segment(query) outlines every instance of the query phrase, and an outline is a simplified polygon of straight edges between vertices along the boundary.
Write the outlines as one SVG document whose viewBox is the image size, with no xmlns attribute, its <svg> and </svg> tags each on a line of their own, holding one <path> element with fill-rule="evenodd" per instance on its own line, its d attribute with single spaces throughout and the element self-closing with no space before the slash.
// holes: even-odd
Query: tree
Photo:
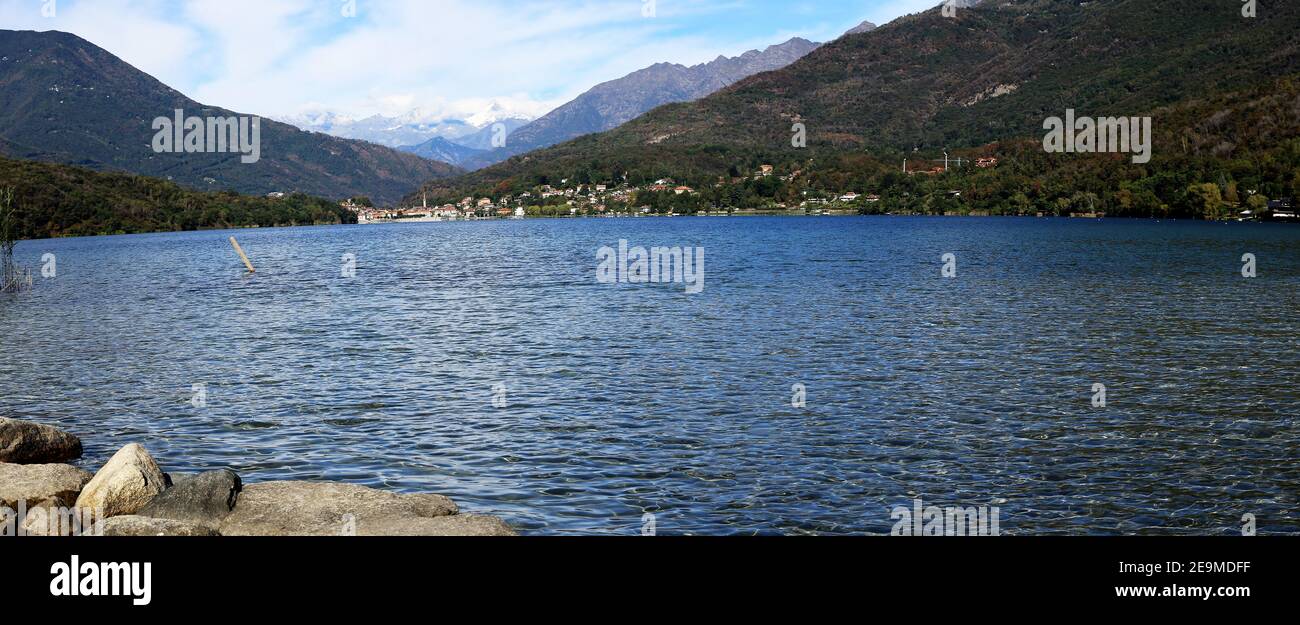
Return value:
<svg viewBox="0 0 1300 625">
<path fill-rule="evenodd" d="M 1218 184 L 1213 183 L 1191 184 L 1187 190 L 1187 199 L 1192 215 L 1208 219 L 1224 219 L 1227 215 L 1227 208 L 1222 199 Z"/>
<path fill-rule="evenodd" d="M 32 286 L 32 281 L 30 272 L 24 268 L 16 266 L 13 260 L 13 251 L 19 231 L 17 211 L 12 207 L 13 193 L 13 188 L 0 189 L 0 266 L 2 266 L 2 276 L 0 276 L 0 292 L 9 292 Z"/>
</svg>

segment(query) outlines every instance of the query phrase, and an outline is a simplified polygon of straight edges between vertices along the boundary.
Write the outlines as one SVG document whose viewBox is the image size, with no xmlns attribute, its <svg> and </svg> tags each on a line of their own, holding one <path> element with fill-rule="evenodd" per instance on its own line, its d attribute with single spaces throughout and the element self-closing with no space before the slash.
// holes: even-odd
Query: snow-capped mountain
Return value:
<svg viewBox="0 0 1300 625">
<path fill-rule="evenodd" d="M 441 112 L 418 108 L 396 116 L 374 115 L 359 119 L 325 109 L 308 109 L 296 114 L 284 116 L 278 120 L 304 130 L 323 133 L 342 138 L 363 140 L 389 147 L 416 146 L 424 144 L 434 138 L 442 138 L 457 144 L 463 139 L 468 147 L 478 148 L 483 142 L 483 133 L 490 132 L 495 123 L 504 123 L 509 131 L 530 122 L 533 118 L 515 111 L 494 100 L 483 109 L 462 118 Z"/>
</svg>

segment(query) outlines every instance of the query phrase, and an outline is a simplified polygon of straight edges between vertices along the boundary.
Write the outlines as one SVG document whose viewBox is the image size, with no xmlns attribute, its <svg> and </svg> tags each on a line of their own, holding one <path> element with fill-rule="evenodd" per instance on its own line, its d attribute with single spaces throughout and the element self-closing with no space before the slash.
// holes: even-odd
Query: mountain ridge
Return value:
<svg viewBox="0 0 1300 625">
<path fill-rule="evenodd" d="M 480 158 L 486 151 L 457 143 L 440 136 L 436 136 L 420 144 L 411 146 L 402 146 L 397 149 L 425 158 L 455 165 L 459 165 L 476 158 Z"/>
<path fill-rule="evenodd" d="M 698 99 L 752 75 L 786 66 L 816 49 L 821 45 L 796 36 L 783 43 L 769 46 L 763 50 L 751 50 L 734 57 L 719 56 L 712 61 L 691 66 L 665 62 L 657 63 L 619 78 L 598 84 L 571 101 L 509 134 L 506 145 L 466 164 L 471 169 L 492 164 L 512 156 L 588 134 L 612 129 L 660 105 Z"/>
<path fill-rule="evenodd" d="M 455 174 L 456 168 L 378 145 L 307 132 L 261 116 L 261 160 L 254 164 L 240 163 L 238 155 L 199 153 L 156 153 L 150 148 L 155 132 L 151 124 L 156 117 L 170 117 L 177 108 L 187 116 L 212 117 L 249 116 L 222 108 L 201 104 L 134 67 L 104 49 L 70 33 L 0 30 L 0 148 L 6 156 L 76 165 L 100 171 L 120 171 L 168 179 L 199 190 L 231 190 L 251 194 L 298 191 L 316 196 L 339 198 L 365 195 L 386 203 L 397 199 L 422 180 Z"/>
</svg>

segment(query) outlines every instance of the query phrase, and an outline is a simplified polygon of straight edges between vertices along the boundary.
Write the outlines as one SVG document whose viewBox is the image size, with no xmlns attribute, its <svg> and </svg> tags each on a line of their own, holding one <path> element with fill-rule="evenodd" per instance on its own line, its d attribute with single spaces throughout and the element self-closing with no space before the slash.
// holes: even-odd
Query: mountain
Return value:
<svg viewBox="0 0 1300 625">
<path fill-rule="evenodd" d="M 394 148 L 418 144 L 434 137 L 445 137 L 452 138 L 474 133 L 479 129 L 462 120 L 454 119 L 426 118 L 418 111 L 413 111 L 405 115 L 392 117 L 376 115 L 360 119 L 355 119 L 329 111 L 311 111 L 294 115 L 282 117 L 278 120 L 306 131 L 322 133 L 341 138 L 360 140 Z"/>
<path fill-rule="evenodd" d="M 678 64 L 660 63 L 615 80 L 600 84 L 550 113 L 511 133 L 505 147 L 496 149 L 477 162 L 467 163 L 468 167 L 491 164 L 512 156 L 559 143 L 580 136 L 612 129 L 660 105 L 698 99 L 752 75 L 785 67 L 816 49 L 820 45 L 800 38 L 794 38 L 782 44 L 771 46 L 762 51 L 752 50 L 737 57 L 720 56 L 711 62 L 688 67 Z"/>
<path fill-rule="evenodd" d="M 341 207 L 336 201 L 302 195 L 287 195 L 281 198 L 254 197 L 225 192 L 200 192 L 160 179 L 114 172 L 104 173 L 67 165 L 0 158 L 0 189 L 14 190 L 13 203 L 18 225 L 17 238 L 36 239 L 43 238 L 261 226 L 265 227 L 349 223 L 357 223 L 356 214 Z"/>
<path fill-rule="evenodd" d="M 398 147 L 398 149 L 421 157 L 455 165 L 460 164 L 483 155 L 485 151 L 464 146 L 450 141 L 442 137 L 436 136 L 419 145 Z"/>
<path fill-rule="evenodd" d="M 587 178 L 606 181 L 668 177 L 691 184 L 712 186 L 718 177 L 764 164 L 849 163 L 848 154 L 902 160 L 910 151 L 979 146 L 1002 140 L 1042 138 L 1044 120 L 1071 108 L 1090 115 L 1146 115 L 1157 109 L 1211 94 L 1248 88 L 1300 73 L 1300 41 L 1294 34 L 1300 11 L 1295 3 L 1277 4 L 1250 20 L 1216 0 L 1189 0 L 1173 3 L 1150 0 L 1014 0 L 963 8 L 949 19 L 937 8 L 898 19 L 870 32 L 841 37 L 780 70 L 758 74 L 698 101 L 662 106 L 618 128 L 517 157 L 446 183 L 435 181 L 425 186 L 433 198 L 439 189 L 458 196 L 504 189 L 517 192 L 540 180 Z M 792 127 L 802 122 L 809 138 L 806 150 L 792 147 Z M 852 180 L 852 170 L 833 173 L 842 181 Z"/>
<path fill-rule="evenodd" d="M 414 147 L 436 137 L 477 149 L 489 149 L 494 125 L 498 123 L 504 124 L 508 132 L 533 120 L 494 101 L 483 110 L 461 119 L 450 117 L 441 112 L 432 112 L 416 109 L 399 116 L 375 115 L 360 119 L 355 119 L 326 110 L 310 110 L 297 114 L 278 118 L 305 131 L 319 132 L 342 138 L 362 140 L 394 148 Z"/>
<path fill-rule="evenodd" d="M 865 21 L 846 32 L 845 35 L 853 35 L 866 33 L 876 29 L 879 26 L 869 21 Z"/>
<path fill-rule="evenodd" d="M 494 137 L 498 143 L 503 139 L 496 137 L 501 133 L 505 139 L 516 130 L 527 125 L 531 120 L 520 118 L 504 118 L 487 124 L 475 132 L 450 139 L 453 143 L 476 150 L 489 151 L 494 148 Z"/>
<path fill-rule="evenodd" d="M 163 178 L 200 190 L 235 190 L 243 193 L 300 192 L 332 199 L 364 195 L 382 203 L 393 202 L 421 181 L 456 174 L 456 168 L 381 146 L 304 131 L 266 118 L 260 121 L 260 161 L 244 164 L 237 153 L 156 153 L 151 146 L 156 133 L 152 126 L 156 117 L 172 118 L 174 109 L 199 118 L 236 116 L 241 114 L 195 102 L 93 44 L 65 32 L 0 31 L 0 153 L 17 158 L 67 163 L 104 171 L 122 171 Z"/>
</svg>

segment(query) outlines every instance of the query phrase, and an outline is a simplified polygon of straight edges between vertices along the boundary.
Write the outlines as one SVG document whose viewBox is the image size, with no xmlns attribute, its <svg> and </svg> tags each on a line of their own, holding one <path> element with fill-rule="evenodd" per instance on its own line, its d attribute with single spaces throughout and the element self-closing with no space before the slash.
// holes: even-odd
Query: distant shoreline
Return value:
<svg viewBox="0 0 1300 625">
<path fill-rule="evenodd" d="M 353 224 L 347 223 L 326 223 L 306 225 L 276 226 L 236 226 L 220 228 L 200 228 L 192 230 L 166 230 L 105 234 L 54 237 L 41 239 L 23 239 L 19 241 L 45 241 L 71 239 L 211 232 L 292 229 L 350 226 L 362 226 L 411 224 L 528 221 L 557 220 L 670 218 L 715 217 L 733 217 L 737 218 L 760 217 L 812 218 L 819 217 L 909 218 L 920 217 L 951 219 L 965 218 L 978 219 L 1050 219 L 1091 221 L 1221 223 L 1249 223 L 1275 225 L 1300 225 L 1300 221 L 1295 222 L 1271 220 L 1214 220 L 1171 217 L 1087 217 L 1046 215 L 1042 216 L 1020 215 L 976 215 L 892 214 L 867 214 L 840 212 L 821 214 L 807 214 L 778 211 L 763 211 L 755 210 L 730 213 L 699 213 L 692 215 L 642 214 L 622 214 L 598 216 L 587 215 L 460 219 L 454 220 L 409 219 L 377 221 Z"/>
</svg>

